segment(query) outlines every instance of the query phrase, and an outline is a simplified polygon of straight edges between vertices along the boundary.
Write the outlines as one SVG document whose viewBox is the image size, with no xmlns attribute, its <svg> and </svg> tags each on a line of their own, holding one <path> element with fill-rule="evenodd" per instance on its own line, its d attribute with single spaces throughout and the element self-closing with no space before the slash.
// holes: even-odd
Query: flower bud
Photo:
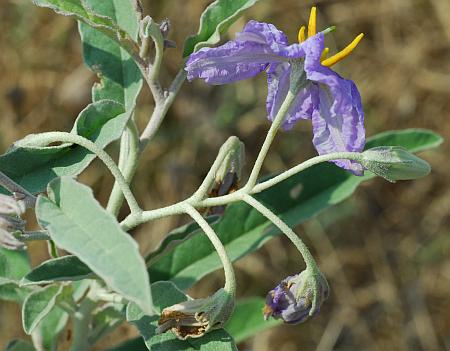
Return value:
<svg viewBox="0 0 450 351">
<path fill-rule="evenodd" d="M 281 283 L 268 293 L 266 300 L 266 304 L 263 310 L 264 316 L 266 320 L 270 317 L 277 319 L 281 319 L 285 322 L 291 324 L 296 324 L 304 322 L 309 316 L 313 316 L 318 313 L 323 302 L 328 298 L 329 292 L 329 286 L 324 276 L 319 272 L 313 272 L 305 270 L 299 274 L 285 278 Z"/>
<path fill-rule="evenodd" d="M 223 327 L 230 317 L 234 309 L 234 297 L 224 289 L 220 289 L 213 295 L 207 298 L 201 299 L 193 299 L 165 308 L 162 313 L 158 323 L 157 333 L 163 333 L 170 330 L 181 340 L 185 340 L 188 338 L 197 338 L 201 337 L 208 332 L 212 330 L 218 329 Z"/>
<path fill-rule="evenodd" d="M 391 182 L 394 182 L 398 180 L 409 180 L 423 177 L 429 174 L 431 169 L 429 164 L 425 161 L 411 153 L 402 147 L 398 146 L 384 146 L 380 147 L 376 147 L 363 152 L 362 157 L 360 162 L 364 167 L 377 175 L 382 177 Z"/>
<path fill-rule="evenodd" d="M 230 143 L 229 150 L 221 165 L 215 175 L 215 181 L 210 194 L 213 196 L 221 196 L 237 190 L 242 175 L 242 171 L 245 164 L 245 145 L 236 137 L 231 137 L 228 142 Z"/>
</svg>

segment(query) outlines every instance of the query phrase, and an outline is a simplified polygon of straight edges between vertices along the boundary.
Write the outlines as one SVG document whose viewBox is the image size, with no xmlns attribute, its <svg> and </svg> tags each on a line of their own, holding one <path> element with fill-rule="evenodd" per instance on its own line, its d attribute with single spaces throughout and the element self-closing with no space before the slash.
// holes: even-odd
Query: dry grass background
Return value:
<svg viewBox="0 0 450 351">
<path fill-rule="evenodd" d="M 323 307 L 320 316 L 300 326 L 282 326 L 261 334 L 253 340 L 240 345 L 240 349 L 261 351 L 330 350 L 450 350 L 450 164 L 446 155 L 450 150 L 447 142 L 438 149 L 423 155 L 433 166 L 433 174 L 419 181 L 389 184 L 379 178 L 359 188 L 354 197 L 296 229 L 313 249 L 332 288 L 331 298 Z M 334 23 L 338 29 L 328 40 L 332 49 L 341 48 L 360 32 L 367 34 L 356 52 L 336 67 L 341 74 L 354 80 L 360 89 L 365 107 L 368 136 L 389 129 L 423 127 L 438 131 L 448 141 L 450 133 L 450 0 L 327 0 L 315 1 L 283 0 L 262 0 L 232 27 L 232 32 L 240 29 L 248 18 L 274 23 L 294 40 L 299 25 L 305 22 L 311 5 L 318 4 L 321 29 Z M 33 132 L 70 129 L 77 114 L 90 101 L 90 86 L 97 78 L 82 65 L 80 44 L 75 23 L 71 20 L 33 6 L 29 0 L 0 0 L 0 144 L 2 152 L 15 140 Z M 237 134 L 246 144 L 249 165 L 254 159 L 268 127 L 264 107 L 266 84 L 263 76 L 229 86 L 211 87 L 200 81 L 185 85 L 157 137 L 143 158 L 133 187 L 145 209 L 175 202 L 190 194 L 206 172 L 220 145 L 230 134 Z M 237 263 L 240 296 L 263 295 L 283 277 L 300 270 L 300 257 L 285 239 L 274 239 L 260 251 Z M 145 2 L 147 12 L 158 21 L 168 17 L 172 23 L 171 37 L 180 48 L 168 51 L 163 77 L 166 84 L 178 69 L 183 38 L 197 30 L 198 16 L 209 1 L 149 0 Z M 292 132 L 280 134 L 265 166 L 265 172 L 275 172 L 295 164 L 314 154 L 308 123 L 301 123 Z M 154 246 L 167 231 L 183 222 L 187 218 L 172 218 L 146 225 L 134 233 L 145 251 Z M 19 309 L 12 304 L 0 303 L 0 350 L 11 337 L 22 336 Z M 81 179 L 93 186 L 100 200 L 105 202 L 113 182 L 101 164 L 95 162 Z M 207 277 L 191 292 L 195 297 L 205 294 L 220 286 L 223 276 L 218 272 Z M 136 117 L 144 125 L 153 105 L 146 90 L 141 98 Z M 136 332 L 122 326 L 102 347 Z M 48 256 L 41 245 L 33 245 L 32 258 L 34 265 Z"/>
</svg>

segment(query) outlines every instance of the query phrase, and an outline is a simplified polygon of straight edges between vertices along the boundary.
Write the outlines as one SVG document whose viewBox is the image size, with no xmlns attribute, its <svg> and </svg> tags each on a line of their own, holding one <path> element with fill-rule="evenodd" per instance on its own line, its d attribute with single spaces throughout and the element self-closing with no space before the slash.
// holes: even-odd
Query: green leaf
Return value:
<svg viewBox="0 0 450 351">
<path fill-rule="evenodd" d="M 13 251 L 2 248 L 0 248 L 0 277 L 10 278 L 16 280 L 21 279 L 30 269 L 30 264 L 28 255 L 26 251 Z"/>
<path fill-rule="evenodd" d="M 29 191 L 34 193 L 43 192 L 50 181 L 58 176 L 75 176 L 81 173 L 92 161 L 97 156 L 80 146 L 69 144 L 54 146 L 41 145 L 37 143 L 34 135 L 30 135 L 16 142 L 4 155 L 0 156 L 0 170 Z M 124 112 L 124 106 L 111 100 L 102 100 L 89 105 L 82 111 L 76 121 L 72 132 L 88 139 L 95 143 L 99 148 L 103 148 L 120 137 L 130 117 L 130 112 Z"/>
<path fill-rule="evenodd" d="M 371 179 L 375 176 L 369 173 L 362 177 L 356 177 L 330 163 L 323 163 L 308 169 L 259 194 L 257 198 L 282 218 L 289 226 L 293 227 L 315 216 L 325 209 L 341 202 L 350 196 L 361 182 Z M 187 289 L 207 274 L 221 267 L 217 254 L 208 240 L 204 235 L 197 235 L 177 247 L 168 254 L 150 266 L 149 271 L 154 282 L 161 280 L 169 280 L 175 283 L 180 289 Z M 232 260 L 236 260 L 259 249 L 266 242 L 280 233 L 263 216 L 244 203 L 236 203 L 227 207 L 225 213 L 218 223 L 212 225 L 219 236 Z M 381 145 L 402 146 L 417 151 L 436 147 L 442 140 L 439 136 L 429 131 L 413 129 L 404 131 L 383 133 L 370 139 L 367 144 L 368 148 Z"/>
<path fill-rule="evenodd" d="M 17 339 L 8 343 L 5 349 L 5 351 L 35 351 L 34 347 L 28 342 L 23 340 Z"/>
<path fill-rule="evenodd" d="M 107 351 L 146 351 L 148 350 L 142 337 L 138 337 L 138 338 L 131 339 L 124 342 L 114 347 L 107 349 Z"/>
<path fill-rule="evenodd" d="M 20 282 L 20 286 L 37 285 L 48 284 L 53 282 L 62 281 L 76 281 L 84 279 L 92 278 L 93 274 L 90 268 L 75 256 L 71 255 L 48 260 L 36 267 L 23 278 Z"/>
<path fill-rule="evenodd" d="M 198 50 L 203 47 L 214 45 L 220 41 L 220 36 L 227 31 L 230 26 L 241 16 L 244 11 L 254 5 L 259 0 L 216 0 L 208 6 L 202 14 L 200 20 L 200 27 L 198 33 L 195 35 L 190 37 L 186 40 L 183 52 L 183 57 L 187 57 L 193 52 Z"/>
<path fill-rule="evenodd" d="M 111 288 L 121 294 L 126 298 L 137 303 L 147 313 L 151 311 L 151 300 L 148 275 L 145 269 L 145 263 L 139 252 L 137 243 L 126 233 L 121 229 L 116 219 L 104 209 L 100 205 L 95 199 L 91 189 L 66 176 L 52 181 L 48 187 L 48 198 L 40 195 L 37 201 L 36 212 L 38 220 L 41 226 L 49 231 L 51 237 L 59 247 L 74 254 L 95 273 L 106 281 Z"/>
<path fill-rule="evenodd" d="M 73 16 L 80 20 L 84 21 L 94 26 L 98 27 L 102 27 L 111 28 L 115 25 L 110 18 L 99 15 L 92 11 L 92 9 L 88 8 L 83 0 L 33 0 L 33 3 L 38 6 L 50 8 L 56 12 L 65 16 Z"/>
<path fill-rule="evenodd" d="M 34 291 L 27 296 L 22 307 L 22 315 L 23 329 L 27 334 L 31 334 L 31 333 L 42 319 L 52 310 L 56 303 L 58 296 L 62 293 L 64 286 L 62 285 L 51 285 L 35 291 Z"/>
<path fill-rule="evenodd" d="M 83 54 L 86 65 L 93 71 L 99 75 L 101 82 L 93 86 L 93 101 L 97 101 L 103 99 L 110 99 L 122 103 L 125 107 L 127 111 L 133 110 L 136 103 L 136 99 L 142 87 L 142 77 L 141 72 L 128 52 L 124 49 L 114 40 L 107 35 L 85 24 L 80 23 L 79 29 L 83 45 Z M 138 21 L 131 4 L 129 0 L 86 0 L 85 3 L 94 11 L 99 14 L 109 17 L 128 33 L 133 40 L 137 41 L 139 25 Z"/>
<path fill-rule="evenodd" d="M 33 340 L 40 343 L 39 348 L 48 351 L 56 351 L 57 349 L 60 337 L 68 322 L 69 318 L 69 314 L 60 308 L 53 308 L 43 319 L 38 325 L 33 334 Z M 90 287 L 90 280 L 83 280 L 85 281 L 76 282 L 65 286 L 63 293 L 58 297 L 58 301 L 65 301 L 69 304 L 73 303 L 73 301 L 79 301 L 82 297 L 86 295 L 87 291 Z M 38 335 L 38 337 L 34 336 Z"/>
<path fill-rule="evenodd" d="M 53 308 L 41 321 L 38 325 L 33 334 L 35 333 L 39 333 L 39 341 L 41 342 L 43 350 L 52 351 L 56 351 L 58 345 L 59 337 L 66 326 L 69 319 L 69 314 L 59 308 Z"/>
<path fill-rule="evenodd" d="M 19 281 L 30 269 L 30 264 L 27 252 L 25 251 L 12 251 L 0 248 L 0 300 L 5 300 L 17 302 L 21 302 L 29 292 L 28 289 L 21 289 L 19 286 Z"/>
<path fill-rule="evenodd" d="M 87 24 L 88 25 L 101 31 L 118 42 L 129 51 L 138 53 L 138 46 L 127 31 L 121 28 L 117 22 L 110 17 L 106 16 L 92 10 L 92 1 L 82 0 L 33 0 L 33 3 L 37 5 L 37 6 L 49 8 L 60 14 L 73 17 L 78 20 Z M 128 12 L 132 12 L 132 6 L 128 1 L 122 0 L 124 2 L 124 6 L 128 6 Z M 102 0 L 101 2 L 108 3 L 113 0 Z"/>
<path fill-rule="evenodd" d="M 126 306 L 122 304 L 112 303 L 107 303 L 97 309 L 92 317 L 92 331 L 89 336 L 90 344 L 94 344 L 100 338 L 113 330 L 125 320 L 125 312 Z"/>
<path fill-rule="evenodd" d="M 265 299 L 258 297 L 254 297 L 242 301 L 238 301 L 234 312 L 229 322 L 225 325 L 225 329 L 234 339 L 238 343 L 265 330 L 281 324 L 281 322 L 272 318 L 266 321 L 264 319 L 262 310 L 265 303 Z"/>
<path fill-rule="evenodd" d="M 200 232 L 201 230 L 196 222 L 192 222 L 174 230 L 167 234 L 165 238 L 163 239 L 155 250 L 146 256 L 146 264 L 149 265 L 156 261 L 163 256 L 168 252 L 180 244 L 189 239 Z M 211 216 L 206 218 L 207 221 L 210 225 L 218 221 L 219 216 Z"/>
<path fill-rule="evenodd" d="M 169 332 L 157 335 L 155 332 L 158 325 L 159 316 L 151 316 L 145 315 L 135 304 L 129 303 L 127 310 L 127 320 L 135 325 L 138 329 L 143 337 L 148 349 L 152 351 L 192 351 L 196 350 L 207 351 L 238 351 L 232 338 L 222 329 L 213 331 L 198 339 L 189 339 L 185 341 L 177 339 L 173 333 Z M 171 282 L 158 282 L 151 285 L 154 305 L 159 314 L 165 308 L 187 300 L 187 296 Z"/>
<path fill-rule="evenodd" d="M 434 148 L 440 145 L 443 141 L 441 136 L 429 130 L 423 129 L 414 128 L 410 129 L 407 129 L 395 131 L 389 131 L 377 134 L 377 135 L 368 139 L 366 145 L 365 149 L 369 149 L 378 146 L 401 146 L 412 152 L 418 152 Z"/>
</svg>

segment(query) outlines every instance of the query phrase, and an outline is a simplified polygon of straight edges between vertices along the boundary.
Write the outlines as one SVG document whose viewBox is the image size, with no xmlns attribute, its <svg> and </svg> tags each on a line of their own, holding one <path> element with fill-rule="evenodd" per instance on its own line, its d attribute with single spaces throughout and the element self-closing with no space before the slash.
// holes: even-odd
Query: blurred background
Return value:
<svg viewBox="0 0 450 351">
<path fill-rule="evenodd" d="M 240 350 L 277 351 L 315 350 L 450 350 L 450 163 L 445 155 L 450 150 L 447 142 L 439 148 L 421 155 L 434 167 L 431 175 L 421 180 L 391 184 L 378 178 L 360 187 L 352 198 L 295 229 L 312 249 L 329 281 L 332 291 L 319 316 L 299 326 L 281 326 L 263 333 L 239 346 Z M 336 24 L 337 30 L 326 38 L 333 53 L 343 47 L 362 31 L 365 37 L 353 54 L 334 67 L 340 74 L 355 81 L 361 93 L 365 108 L 367 136 L 387 130 L 420 127 L 432 129 L 450 140 L 450 0 L 445 0 L 262 0 L 230 29 L 230 38 L 250 19 L 272 22 L 295 42 L 299 26 L 306 23 L 311 5 L 318 5 L 319 29 Z M 77 24 L 72 20 L 36 7 L 28 0 L 0 0 L 0 148 L 3 153 L 12 142 L 30 133 L 54 130 L 70 130 L 77 115 L 90 101 L 90 89 L 97 77 L 83 66 Z M 229 135 L 237 135 L 247 145 L 247 162 L 252 165 L 269 125 L 265 117 L 266 84 L 264 74 L 253 79 L 226 86 L 211 87 L 200 81 L 186 83 L 157 136 L 143 157 L 133 186 L 142 205 L 149 209 L 172 203 L 191 194 L 207 171 L 219 147 Z M 299 255 L 288 241 L 281 237 L 271 241 L 262 250 L 236 263 L 239 297 L 263 296 L 284 277 L 300 271 L 303 266 Z M 197 31 L 199 15 L 210 1 L 146 0 L 145 11 L 158 21 L 169 18 L 172 24 L 170 38 L 178 43 L 178 48 L 167 50 L 162 79 L 166 86 L 180 68 L 182 44 L 185 37 Z M 278 172 L 315 155 L 309 122 L 303 122 L 287 133 L 280 133 L 264 166 L 264 173 Z M 187 218 L 177 217 L 158 221 L 139 228 L 133 234 L 146 253 L 171 229 L 185 222 Z M 9 303 L 0 303 L 0 350 L 13 337 L 23 336 L 19 307 Z M 80 180 L 93 186 L 100 201 L 105 202 L 112 186 L 112 179 L 100 163 L 93 163 Z M 222 285 L 222 272 L 206 276 L 190 293 L 195 297 L 210 293 Z M 152 109 L 151 95 L 144 89 L 137 112 L 139 126 L 144 126 Z M 96 349 L 102 349 L 138 333 L 130 327 L 123 326 Z M 32 263 L 36 264 L 48 258 L 46 246 L 31 245 Z M 112 146 L 109 151 L 116 153 L 118 147 Z"/>
</svg>

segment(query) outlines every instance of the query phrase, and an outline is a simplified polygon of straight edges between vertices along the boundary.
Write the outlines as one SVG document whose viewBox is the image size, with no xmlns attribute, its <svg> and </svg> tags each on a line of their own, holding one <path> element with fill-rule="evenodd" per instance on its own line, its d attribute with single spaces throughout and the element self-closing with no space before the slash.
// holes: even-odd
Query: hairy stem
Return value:
<svg viewBox="0 0 450 351">
<path fill-rule="evenodd" d="M 152 115 L 140 138 L 140 151 L 144 150 L 153 138 L 158 130 L 164 119 L 169 109 L 173 105 L 174 100 L 186 78 L 187 74 L 183 69 L 181 69 L 170 86 L 165 96 L 164 101 L 160 104 L 157 103 L 154 110 Z"/>
<path fill-rule="evenodd" d="M 294 62 L 291 65 L 292 68 L 290 78 L 290 88 L 287 95 L 270 127 L 254 165 L 246 185 L 245 188 L 252 190 L 256 183 L 264 161 L 268 153 L 270 147 L 275 137 L 287 114 L 294 102 L 300 89 L 307 83 L 306 79 L 304 75 L 302 63 Z"/>
<path fill-rule="evenodd" d="M 73 342 L 70 351 L 85 351 L 89 350 L 91 345 L 88 340 L 88 336 L 90 331 L 90 324 L 92 316 L 92 313 L 98 303 L 92 299 L 88 295 L 83 301 L 78 309 L 73 316 Z"/>
<path fill-rule="evenodd" d="M 36 231 L 18 232 L 13 234 L 16 239 L 21 241 L 23 242 L 32 241 L 36 241 L 51 240 L 51 238 L 47 231 Z"/>
<path fill-rule="evenodd" d="M 306 264 L 306 268 L 316 272 L 318 269 L 317 265 L 312 255 L 307 247 L 300 238 L 300 237 L 296 235 L 292 229 L 273 212 L 261 203 L 251 196 L 246 194 L 242 196 L 242 200 L 244 201 L 254 208 L 269 220 L 283 233 L 288 237 L 290 241 L 294 244 L 301 254 Z"/>
<path fill-rule="evenodd" d="M 114 161 L 106 152 L 91 141 L 83 137 L 71 133 L 59 132 L 49 132 L 47 133 L 37 134 L 35 137 L 35 141 L 41 144 L 47 145 L 53 143 L 59 142 L 76 144 L 81 146 L 93 153 L 103 162 L 113 175 L 125 197 L 132 213 L 135 212 L 142 212 L 126 180 L 118 167 Z"/>
<path fill-rule="evenodd" d="M 24 201 L 25 205 L 27 208 L 31 208 L 35 207 L 36 199 L 36 197 L 20 185 L 18 184 L 7 176 L 7 175 L 0 171 L 0 186 L 4 187 L 7 190 L 12 194 L 20 194 L 26 197 L 21 201 Z"/>
<path fill-rule="evenodd" d="M 136 125 L 134 121 L 130 119 L 127 128 L 122 137 L 121 142 L 119 162 L 119 168 L 122 172 L 125 180 L 129 186 L 137 168 L 139 156 L 139 137 Z M 124 198 L 119 183 L 116 181 L 112 190 L 107 206 L 107 210 L 115 216 L 117 216 L 123 203 Z"/>
<path fill-rule="evenodd" d="M 361 159 L 361 153 L 353 152 L 338 152 L 317 156 L 306 161 L 266 181 L 259 183 L 255 185 L 251 192 L 253 194 L 258 193 L 271 187 L 312 166 L 321 163 L 328 161 L 344 159 L 358 161 Z"/>
<path fill-rule="evenodd" d="M 320 163 L 339 159 L 360 160 L 361 153 L 340 152 L 325 155 L 317 156 L 302 163 L 286 171 L 279 175 L 264 182 L 258 184 L 252 189 L 248 190 L 244 188 L 232 193 L 223 196 L 201 199 L 190 198 L 175 204 L 157 209 L 144 211 L 140 213 L 130 214 L 121 224 L 122 228 L 127 231 L 139 225 L 149 221 L 183 213 L 183 205 L 187 203 L 196 208 L 200 208 L 227 205 L 234 202 L 241 201 L 242 195 L 247 194 L 251 195 L 263 191 L 300 172 Z"/>
<path fill-rule="evenodd" d="M 184 208 L 187 214 L 191 216 L 194 221 L 198 223 L 198 224 L 207 236 L 211 242 L 215 249 L 221 261 L 224 268 L 225 276 L 225 283 L 224 290 L 231 294 L 234 297 L 236 293 L 236 282 L 234 270 L 230 259 L 222 243 L 215 232 L 208 223 L 195 208 L 190 205 L 186 204 Z"/>
</svg>

